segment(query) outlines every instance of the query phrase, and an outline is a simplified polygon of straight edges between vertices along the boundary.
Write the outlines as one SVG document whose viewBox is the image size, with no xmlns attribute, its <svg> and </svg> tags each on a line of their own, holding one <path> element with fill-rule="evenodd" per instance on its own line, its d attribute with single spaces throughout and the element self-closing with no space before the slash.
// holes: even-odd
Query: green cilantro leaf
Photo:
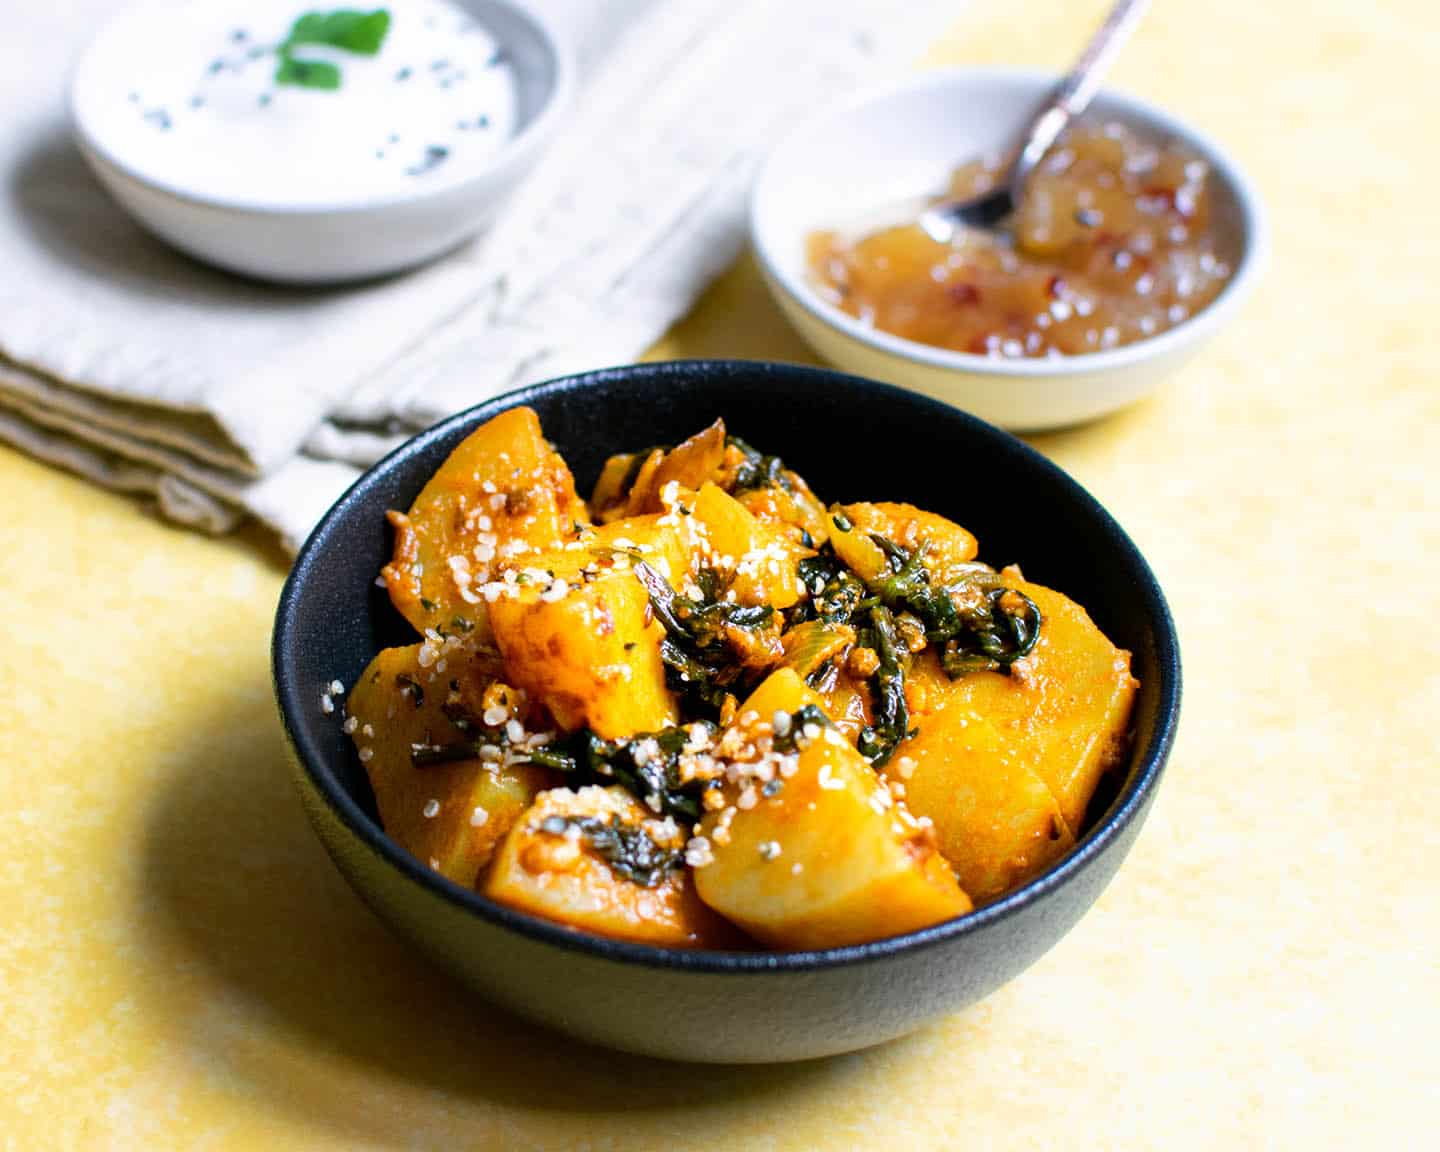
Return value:
<svg viewBox="0 0 1440 1152">
<path fill-rule="evenodd" d="M 339 90 L 342 81 L 341 71 L 335 64 L 325 61 L 312 61 L 297 59 L 287 54 L 281 54 L 274 79 L 277 85 L 287 85 L 324 90 Z"/>
<path fill-rule="evenodd" d="M 274 80 L 276 84 L 335 91 L 341 87 L 342 75 L 339 66 L 331 62 L 300 59 L 294 55 L 295 48 L 307 45 L 321 45 L 360 55 L 377 55 L 388 33 L 392 17 L 387 9 L 368 11 L 338 9 L 328 12 L 314 11 L 305 13 L 295 20 L 286 39 L 276 50 L 278 62 Z"/>
<path fill-rule="evenodd" d="M 292 47 L 304 44 L 320 44 L 362 55 L 377 55 L 387 35 L 391 20 L 389 11 L 383 8 L 368 12 L 349 9 L 338 9 L 330 12 L 311 11 L 302 15 L 296 19 L 287 38 L 286 47 Z"/>
</svg>

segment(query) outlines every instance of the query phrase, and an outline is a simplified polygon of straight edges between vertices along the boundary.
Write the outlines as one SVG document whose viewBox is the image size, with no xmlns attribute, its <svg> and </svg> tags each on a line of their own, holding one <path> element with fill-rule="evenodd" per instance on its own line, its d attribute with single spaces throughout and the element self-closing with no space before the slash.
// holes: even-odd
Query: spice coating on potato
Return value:
<svg viewBox="0 0 1440 1152">
<path fill-rule="evenodd" d="M 780 948 L 831 948 L 913 931 L 963 914 L 972 906 L 946 862 L 933 847 L 927 829 L 897 805 L 874 771 L 833 727 L 817 724 L 792 752 L 780 755 L 767 781 L 763 759 L 755 773 L 726 788 L 728 805 L 707 815 L 701 827 L 713 858 L 694 873 L 697 891 L 705 902 L 761 941 Z M 773 734 L 776 713 L 789 715 L 820 702 L 790 669 L 775 672 L 741 707 L 739 724 L 747 736 Z"/>
<path fill-rule="evenodd" d="M 880 502 L 845 504 L 842 510 L 859 532 L 881 534 L 894 543 L 911 550 L 925 544 L 927 565 L 933 583 L 945 586 L 960 577 L 965 567 L 978 555 L 978 542 L 970 532 L 944 517 L 904 503 Z"/>
<path fill-rule="evenodd" d="M 693 518 L 704 526 L 712 558 L 723 575 L 729 577 L 728 590 L 740 604 L 757 605 L 767 604 L 779 610 L 795 605 L 803 593 L 796 570 L 797 559 L 809 551 L 799 548 L 773 526 L 759 519 L 737 501 L 712 483 L 706 483 L 697 492 L 693 507 Z"/>
<path fill-rule="evenodd" d="M 663 630 L 646 619 L 649 597 L 630 573 L 614 573 L 595 579 L 553 600 L 545 600 L 545 589 L 537 584 L 513 599 L 501 597 L 490 608 L 496 642 L 504 656 L 507 676 L 544 704 L 564 732 L 588 727 L 608 740 L 661 729 L 679 717 L 667 688 L 659 647 Z"/>
<path fill-rule="evenodd" d="M 501 562 L 557 546 L 590 520 L 565 461 L 545 442 L 536 413 L 523 406 L 500 414 L 464 439 L 426 484 L 407 513 L 391 512 L 388 516 L 395 533 L 394 555 L 382 573 L 392 604 L 419 632 L 432 628 L 444 630 L 458 620 L 485 632 L 486 618 L 483 602 L 475 590 Z"/>
<path fill-rule="evenodd" d="M 1047 784 L 1037 775 L 1024 756 L 1018 755 L 991 723 L 962 700 L 950 698 L 953 686 L 930 660 L 912 669 L 912 682 L 930 680 L 936 689 L 925 694 L 934 708 L 916 717 L 917 734 L 900 743 L 885 775 L 901 785 L 910 811 L 933 820 L 939 848 L 954 868 L 961 885 L 980 904 L 987 903 L 1039 873 L 1074 847 L 1074 836 Z"/>
<path fill-rule="evenodd" d="M 697 899 L 682 857 L 685 835 L 671 822 L 657 821 L 622 787 L 590 787 L 574 791 L 561 787 L 542 793 L 509 833 L 482 890 L 490 898 L 515 909 L 583 931 L 666 947 L 734 947 L 741 937 Z M 626 876 L 622 871 L 637 872 L 636 857 L 644 884 Z M 614 837 L 614 829 L 623 828 L 629 839 Z"/>
<path fill-rule="evenodd" d="M 477 755 L 421 768 L 414 765 L 414 747 L 459 746 L 469 739 L 447 714 L 483 714 L 485 693 L 499 667 L 461 646 L 452 645 L 445 658 L 421 665 L 419 645 L 384 650 L 374 659 L 350 693 L 347 704 L 355 742 L 372 787 L 383 827 L 407 851 L 458 884 L 470 887 L 490 860 L 496 845 L 539 790 L 551 782 L 548 773 L 530 766 L 485 762 Z"/>
<path fill-rule="evenodd" d="M 667 687 L 659 649 L 664 630 L 652 620 L 647 593 L 633 572 L 634 561 L 643 559 L 663 572 L 685 571 L 689 559 L 676 529 L 661 523 L 662 517 L 650 515 L 587 530 L 564 548 L 531 556 L 515 581 L 507 583 L 488 605 L 495 641 L 503 658 L 508 679 L 544 705 L 564 732 L 586 727 L 609 740 L 658 729 L 678 719 L 675 703 Z"/>
<path fill-rule="evenodd" d="M 958 705 L 989 720 L 1001 738 L 1005 754 L 1046 783 L 1070 829 L 1082 829 L 1089 801 L 1102 775 L 1117 764 L 1125 746 L 1129 716 L 1138 683 L 1130 673 L 1130 654 L 1114 646 L 1097 628 L 1082 607 L 1052 589 L 1016 579 L 1013 585 L 1028 595 L 1039 608 L 1044 619 L 1037 644 L 1012 675 L 979 671 L 952 682 L 950 696 Z"/>
</svg>

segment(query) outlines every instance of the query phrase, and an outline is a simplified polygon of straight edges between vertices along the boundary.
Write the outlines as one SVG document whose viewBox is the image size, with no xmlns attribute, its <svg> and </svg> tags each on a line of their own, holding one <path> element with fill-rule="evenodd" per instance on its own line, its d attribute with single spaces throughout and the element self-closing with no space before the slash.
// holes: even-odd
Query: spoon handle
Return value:
<svg viewBox="0 0 1440 1152">
<path fill-rule="evenodd" d="M 1118 51 L 1133 31 L 1148 5 L 1149 0 L 1117 0 L 1073 67 L 1052 90 L 1031 121 L 1020 153 L 1012 171 L 1010 189 L 1016 204 L 1030 174 L 1074 119 L 1082 113 L 1098 91 L 1104 76 Z"/>
</svg>

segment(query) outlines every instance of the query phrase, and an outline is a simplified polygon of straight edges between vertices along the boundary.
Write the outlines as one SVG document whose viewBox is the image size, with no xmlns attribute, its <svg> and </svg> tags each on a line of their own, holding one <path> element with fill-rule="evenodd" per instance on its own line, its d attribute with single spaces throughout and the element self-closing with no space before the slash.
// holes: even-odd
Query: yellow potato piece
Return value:
<svg viewBox="0 0 1440 1152">
<path fill-rule="evenodd" d="M 802 552 L 776 525 L 760 520 L 737 501 L 713 483 L 706 483 L 699 490 L 694 501 L 693 516 L 704 528 L 710 547 L 711 561 L 724 576 L 731 578 L 729 589 L 739 603 L 751 605 L 768 604 L 778 609 L 788 608 L 800 600 L 801 590 L 796 566 Z"/>
<path fill-rule="evenodd" d="M 1041 610 L 1042 624 L 1036 647 L 1013 673 L 979 672 L 964 675 L 949 687 L 946 707 L 955 707 L 958 715 L 979 714 L 991 724 L 1001 741 L 995 759 L 1003 755 L 1013 765 L 1026 767 L 1048 786 L 1068 827 L 1078 832 L 1083 828 L 1088 804 L 1102 775 L 1116 764 L 1124 748 L 1129 716 L 1138 683 L 1131 674 L 1129 653 L 1115 647 L 1097 628 L 1082 607 L 1056 591 L 1020 580 L 1006 582 L 1028 595 Z"/>
<path fill-rule="evenodd" d="M 971 533 L 946 518 L 905 503 L 880 502 L 847 504 L 842 510 L 859 532 L 880 534 L 900 546 L 912 551 L 923 542 L 928 544 L 925 560 L 933 584 L 942 585 L 950 583 L 962 574 L 965 565 L 974 560 L 978 551 L 978 543 Z"/>
<path fill-rule="evenodd" d="M 489 898 L 513 908 L 584 932 L 667 947 L 735 947 L 741 943 L 739 934 L 697 899 L 683 863 L 652 888 L 618 874 L 584 836 L 572 840 L 541 829 L 546 817 L 588 817 L 618 821 L 633 828 L 649 826 L 657 843 L 675 852 L 683 848 L 684 832 L 659 822 L 622 788 L 589 786 L 575 791 L 561 787 L 542 793 L 508 835 L 482 890 Z"/>
<path fill-rule="evenodd" d="M 407 513 L 388 513 L 395 535 L 393 560 L 382 571 L 392 604 L 418 630 L 453 630 L 456 618 L 484 633 L 486 622 L 484 603 L 474 589 L 502 558 L 521 559 L 528 553 L 553 548 L 575 535 L 575 525 L 589 523 L 589 515 L 576 493 L 568 465 L 545 441 L 535 411 L 522 407 L 503 412 L 471 433 L 456 448 L 426 484 Z"/>
<path fill-rule="evenodd" d="M 606 522 L 619 518 L 661 511 L 661 492 L 672 482 L 685 489 L 696 490 L 719 471 L 726 451 L 726 432 L 723 420 L 717 419 L 712 425 L 669 450 L 652 449 L 637 468 L 637 454 L 613 456 L 607 460 L 591 498 L 597 519 Z M 625 488 L 624 482 L 633 470 L 634 476 L 629 488 Z"/>
<path fill-rule="evenodd" d="M 847 521 L 836 517 L 833 513 L 844 511 L 837 507 L 832 511 L 829 541 L 840 559 L 864 580 L 873 580 L 887 570 L 887 558 L 882 550 L 862 528 L 850 521 L 850 528 L 840 526 Z"/>
<path fill-rule="evenodd" d="M 563 546 L 564 556 L 550 555 L 543 566 L 552 568 L 560 575 L 571 576 L 590 563 L 605 560 L 610 553 L 619 552 L 645 561 L 674 586 L 678 584 L 692 564 L 692 535 L 687 519 L 674 515 L 651 514 L 624 519 L 587 529 L 575 540 Z"/>
<path fill-rule="evenodd" d="M 708 905 L 768 945 L 789 949 L 825 948 L 863 942 L 912 931 L 964 914 L 973 906 L 925 833 L 892 806 L 888 792 L 874 772 L 837 731 L 827 728 L 799 754 L 795 772 L 772 797 L 761 794 L 749 808 L 735 795 L 727 796 L 733 806 L 706 814 L 701 831 L 711 845 L 713 860 L 694 870 L 696 890 Z M 784 668 L 770 676 L 741 707 L 741 723 L 749 713 L 768 720 L 776 710 L 791 712 L 819 700 L 791 670 Z"/>
<path fill-rule="evenodd" d="M 803 536 L 808 533 L 811 547 L 820 547 L 828 538 L 832 527 L 824 506 L 809 488 L 805 480 L 796 473 L 788 469 L 783 473 L 787 487 L 772 485 L 733 492 L 734 498 L 759 519 L 782 528 L 783 534 L 798 544 L 804 544 Z"/>
<path fill-rule="evenodd" d="M 419 645 L 384 650 L 374 659 L 347 697 L 347 712 L 356 724 L 353 736 L 368 775 L 383 827 L 408 852 L 457 883 L 470 888 L 491 858 L 495 846 L 550 778 L 547 772 L 527 766 L 502 767 L 471 759 L 417 768 L 412 761 L 412 744 L 458 744 L 467 738 L 441 711 L 454 682 L 468 712 L 482 714 L 481 695 L 492 679 L 493 664 L 456 650 L 447 651 L 445 672 L 420 666 Z"/>
<path fill-rule="evenodd" d="M 648 593 L 633 572 L 629 555 L 613 556 L 615 548 L 637 553 L 664 575 L 684 566 L 687 557 L 675 531 L 660 524 L 661 516 L 618 521 L 584 534 L 579 543 L 531 558 L 526 582 L 488 605 L 495 642 L 503 657 L 507 681 L 525 690 L 547 708 L 561 728 L 568 731 L 587 726 L 608 740 L 660 729 L 678 719 L 674 701 L 667 687 L 659 650 L 665 629 L 649 617 Z M 598 569 L 593 574 L 581 571 L 592 564 Z"/>
<path fill-rule="evenodd" d="M 762 720 L 769 721 L 775 713 L 781 711 L 793 713 L 808 705 L 819 707 L 824 711 L 824 701 L 814 690 L 807 686 L 793 669 L 781 668 L 772 673 L 754 689 L 737 711 L 739 716 L 752 711 Z"/>
<path fill-rule="evenodd" d="M 961 885 L 978 903 L 987 903 L 1044 870 L 1072 847 L 1075 839 L 1051 791 L 1023 757 L 1016 755 L 991 723 L 957 700 L 915 719 L 919 732 L 899 745 L 885 772 L 906 786 L 905 799 L 912 812 L 933 820 L 939 849 L 952 866 Z"/>
</svg>

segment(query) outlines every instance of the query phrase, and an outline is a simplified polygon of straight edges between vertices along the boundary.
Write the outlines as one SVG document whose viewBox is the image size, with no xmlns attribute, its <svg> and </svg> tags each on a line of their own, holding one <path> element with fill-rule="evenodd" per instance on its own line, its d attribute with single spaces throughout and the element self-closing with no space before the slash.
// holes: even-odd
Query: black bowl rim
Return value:
<svg viewBox="0 0 1440 1152">
<path fill-rule="evenodd" d="M 287 737 L 308 779 L 341 823 L 372 852 L 419 886 L 490 923 L 547 944 L 615 962 L 706 973 L 765 971 L 805 972 L 876 961 L 933 947 L 983 930 L 1040 901 L 1085 870 L 1142 814 L 1160 779 L 1177 732 L 1181 691 L 1181 671 L 1178 638 L 1168 604 L 1147 562 L 1126 533 L 1095 498 L 1058 465 L 1007 432 L 943 402 L 884 383 L 823 368 L 760 361 L 693 359 L 615 366 L 560 377 L 507 392 L 455 414 L 400 445 L 359 477 L 322 518 L 302 547 L 281 592 L 272 639 L 274 689 Z M 461 426 L 552 395 L 637 377 L 663 387 L 668 376 L 690 374 L 698 370 L 723 375 L 761 371 L 778 379 L 824 378 L 831 386 L 878 393 L 919 409 L 918 415 L 959 422 L 972 435 L 1002 442 L 1086 506 L 1136 575 L 1143 603 L 1154 617 L 1159 699 L 1156 727 L 1137 767 L 1103 818 L 1069 855 L 1037 877 L 994 902 L 962 916 L 910 933 L 845 947 L 787 952 L 692 950 L 658 947 L 583 933 L 503 906 L 432 871 L 393 841 L 323 769 L 321 753 L 290 720 L 304 706 L 288 658 L 291 619 L 312 570 L 340 516 L 380 478 Z"/>
</svg>

